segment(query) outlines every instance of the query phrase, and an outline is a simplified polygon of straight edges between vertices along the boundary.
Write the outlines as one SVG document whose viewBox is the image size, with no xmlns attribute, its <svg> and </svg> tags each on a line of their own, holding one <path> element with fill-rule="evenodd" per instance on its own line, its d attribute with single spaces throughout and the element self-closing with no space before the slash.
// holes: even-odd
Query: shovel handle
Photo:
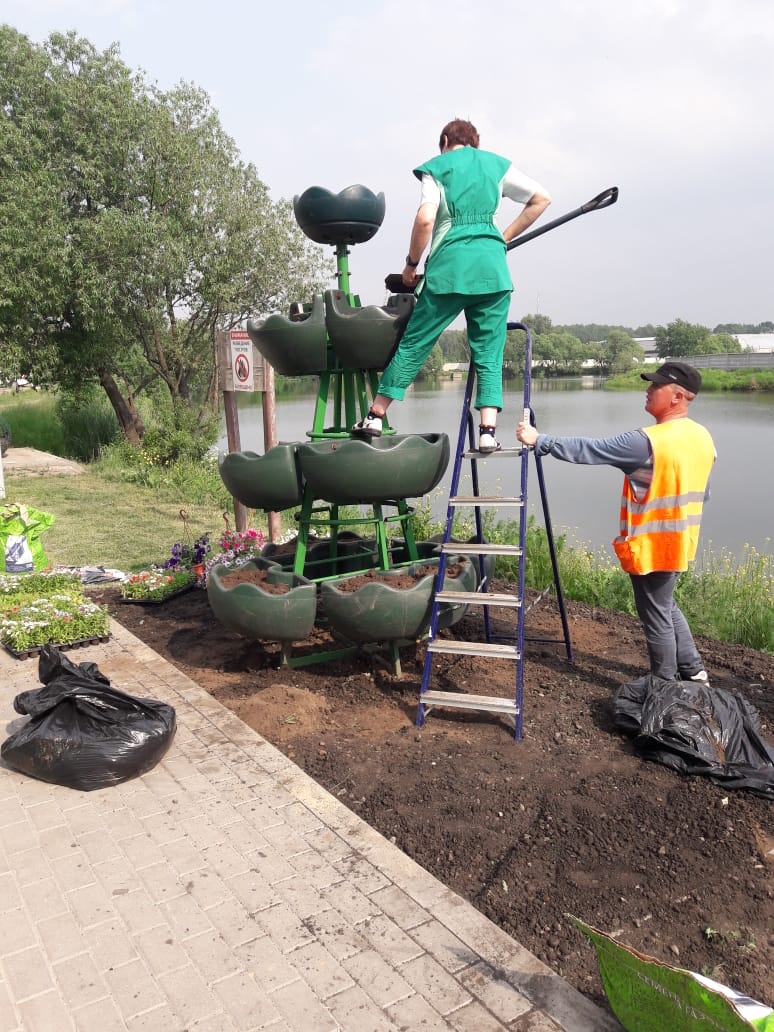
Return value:
<svg viewBox="0 0 774 1032">
<path fill-rule="evenodd" d="M 618 198 L 618 187 L 612 187 L 603 191 L 581 206 L 580 212 L 584 213 L 610 206 L 616 202 Z"/>
<path fill-rule="evenodd" d="M 612 187 L 600 193 L 580 207 L 536 229 L 515 238 L 507 243 L 506 248 L 509 251 L 521 246 L 525 243 L 542 235 L 565 223 L 589 212 L 610 206 L 618 200 L 618 187 Z"/>
</svg>

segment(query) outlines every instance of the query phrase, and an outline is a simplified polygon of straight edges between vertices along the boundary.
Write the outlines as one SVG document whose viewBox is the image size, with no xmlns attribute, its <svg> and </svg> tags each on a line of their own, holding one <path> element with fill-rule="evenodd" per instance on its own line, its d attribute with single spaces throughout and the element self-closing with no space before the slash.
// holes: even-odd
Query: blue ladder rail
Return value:
<svg viewBox="0 0 774 1032">
<path fill-rule="evenodd" d="M 569 628 L 561 585 L 541 458 L 522 446 L 485 454 L 477 451 L 471 403 L 475 372 L 471 363 L 468 374 L 461 416 L 434 596 L 416 720 L 416 726 L 422 727 L 428 713 L 435 707 L 502 713 L 514 720 L 515 740 L 521 740 L 523 725 L 524 640 L 564 643 L 568 662 L 573 662 Z M 563 639 L 525 639 L 525 570 L 527 558 L 527 485 L 530 454 L 534 456 L 554 581 L 543 594 L 554 588 L 556 594 L 563 631 Z M 515 662 L 515 689 L 513 698 L 430 689 L 434 656 L 439 654 L 480 656 Z M 439 611 L 443 603 L 464 603 L 483 607 L 484 642 L 438 638 Z M 511 496 L 482 495 L 479 488 L 479 461 L 501 461 L 520 459 L 519 493 Z M 519 510 L 518 544 L 493 544 L 485 542 L 481 509 L 487 507 L 513 507 Z M 442 589 L 449 555 L 477 556 L 479 567 L 479 589 L 474 592 L 446 592 Z M 516 593 L 491 592 L 485 561 L 489 557 L 511 556 L 519 560 Z M 534 423 L 531 401 L 531 369 L 532 341 L 530 329 L 521 323 L 508 323 L 508 330 L 519 329 L 526 333 L 525 379 L 523 406 L 524 418 Z M 471 541 L 464 543 L 452 540 L 452 530 L 456 509 L 460 506 L 473 507 L 476 533 Z M 490 619 L 490 607 L 515 610 L 517 617 L 515 635 L 507 637 L 493 635 Z M 469 496 L 458 494 L 464 460 L 470 461 L 472 492 Z"/>
</svg>

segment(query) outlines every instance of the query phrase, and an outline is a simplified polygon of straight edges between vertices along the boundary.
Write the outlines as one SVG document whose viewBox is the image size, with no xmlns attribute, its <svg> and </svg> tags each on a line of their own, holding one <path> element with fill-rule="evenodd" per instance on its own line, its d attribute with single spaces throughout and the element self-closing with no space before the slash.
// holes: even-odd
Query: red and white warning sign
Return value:
<svg viewBox="0 0 774 1032">
<path fill-rule="evenodd" d="M 253 346 L 246 330 L 233 329 L 229 332 L 231 359 L 231 367 L 233 375 L 233 390 L 238 391 L 254 391 Z"/>
</svg>

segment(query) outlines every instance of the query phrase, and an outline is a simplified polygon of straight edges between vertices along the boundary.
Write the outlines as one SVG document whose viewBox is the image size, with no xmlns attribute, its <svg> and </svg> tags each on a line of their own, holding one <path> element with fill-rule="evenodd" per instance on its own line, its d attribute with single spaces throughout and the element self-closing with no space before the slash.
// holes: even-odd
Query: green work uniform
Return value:
<svg viewBox="0 0 774 1032">
<path fill-rule="evenodd" d="M 417 291 L 417 303 L 395 354 L 384 372 L 377 392 L 400 401 L 422 367 L 440 334 L 464 311 L 477 382 L 475 406 L 502 409 L 502 363 L 512 282 L 507 268 L 505 239 L 494 221 L 500 203 L 503 178 L 512 163 L 503 157 L 467 146 L 445 152 L 413 170 L 418 179 L 428 173 L 439 186 L 441 197 L 423 280 Z"/>
</svg>

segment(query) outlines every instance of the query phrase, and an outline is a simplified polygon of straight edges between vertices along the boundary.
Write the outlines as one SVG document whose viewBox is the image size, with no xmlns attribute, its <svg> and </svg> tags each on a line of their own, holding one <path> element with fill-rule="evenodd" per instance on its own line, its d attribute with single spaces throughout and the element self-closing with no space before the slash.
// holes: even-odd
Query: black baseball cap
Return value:
<svg viewBox="0 0 774 1032">
<path fill-rule="evenodd" d="M 700 373 L 693 367 L 683 362 L 676 361 L 665 363 L 652 373 L 641 373 L 641 378 L 659 384 L 676 384 L 684 388 L 691 393 L 697 394 L 701 388 L 702 380 Z"/>
</svg>

